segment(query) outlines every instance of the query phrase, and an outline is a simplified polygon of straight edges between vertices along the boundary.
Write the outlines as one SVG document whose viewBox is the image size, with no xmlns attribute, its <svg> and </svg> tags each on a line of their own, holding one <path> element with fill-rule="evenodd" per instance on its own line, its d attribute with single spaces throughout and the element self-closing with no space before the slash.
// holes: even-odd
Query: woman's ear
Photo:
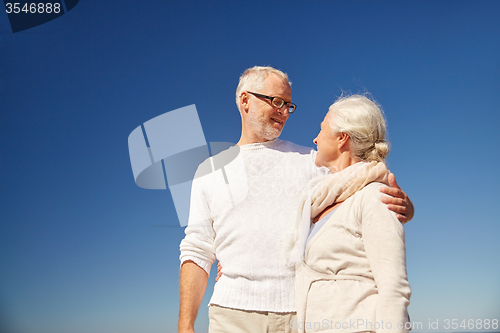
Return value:
<svg viewBox="0 0 500 333">
<path fill-rule="evenodd" d="M 337 137 L 338 142 L 338 146 L 339 150 L 344 150 L 348 148 L 347 144 L 350 138 L 348 134 L 343 132 L 339 132 L 341 133 L 338 133 L 338 139 Z"/>
</svg>

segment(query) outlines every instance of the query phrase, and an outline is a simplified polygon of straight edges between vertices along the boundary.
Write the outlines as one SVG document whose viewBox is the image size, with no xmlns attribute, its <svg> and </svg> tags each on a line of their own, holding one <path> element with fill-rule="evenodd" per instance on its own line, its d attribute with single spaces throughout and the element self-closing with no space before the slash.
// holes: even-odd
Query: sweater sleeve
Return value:
<svg viewBox="0 0 500 333">
<path fill-rule="evenodd" d="M 411 292 L 407 277 L 405 239 L 404 228 L 397 218 L 395 213 L 388 210 L 387 206 L 381 202 L 382 193 L 378 190 L 383 184 L 375 183 L 369 185 L 363 190 L 364 194 L 361 205 L 362 235 L 366 253 L 378 290 L 378 298 L 376 310 L 376 322 L 380 325 L 377 333 L 385 332 L 398 333 L 408 332 L 404 325 L 409 321 L 407 309 Z"/>
<path fill-rule="evenodd" d="M 188 225 L 185 230 L 186 237 L 180 242 L 180 258 L 181 264 L 190 259 L 209 274 L 212 265 L 216 259 L 214 242 L 215 236 L 208 200 L 203 189 L 203 177 L 193 180 L 191 192 L 190 207 Z"/>
</svg>

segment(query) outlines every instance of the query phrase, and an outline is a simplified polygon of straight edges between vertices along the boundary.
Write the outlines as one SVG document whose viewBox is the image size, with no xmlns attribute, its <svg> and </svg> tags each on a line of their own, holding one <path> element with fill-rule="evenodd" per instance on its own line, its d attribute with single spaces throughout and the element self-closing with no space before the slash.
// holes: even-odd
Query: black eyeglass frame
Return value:
<svg viewBox="0 0 500 333">
<path fill-rule="evenodd" d="M 249 93 L 257 97 L 258 97 L 270 100 L 272 106 L 277 108 L 280 109 L 286 104 L 290 106 L 288 106 L 288 111 L 290 114 L 294 112 L 294 110 L 295 112 L 297 105 L 291 102 L 287 102 L 280 97 L 273 97 L 261 94 L 248 91 L 246 92 Z M 275 105 L 274 102 L 275 99 L 280 99 L 281 101 L 280 106 Z"/>
</svg>

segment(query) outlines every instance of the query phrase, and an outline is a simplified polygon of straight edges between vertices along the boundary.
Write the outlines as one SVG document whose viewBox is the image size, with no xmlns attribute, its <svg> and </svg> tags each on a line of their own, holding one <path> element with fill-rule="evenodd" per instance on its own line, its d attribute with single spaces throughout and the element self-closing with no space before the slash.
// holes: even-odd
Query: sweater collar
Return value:
<svg viewBox="0 0 500 333">
<path fill-rule="evenodd" d="M 283 141 L 278 138 L 272 140 L 263 142 L 247 144 L 239 146 L 241 150 L 245 151 L 248 150 L 254 150 L 268 148 L 273 148 L 281 144 Z"/>
</svg>

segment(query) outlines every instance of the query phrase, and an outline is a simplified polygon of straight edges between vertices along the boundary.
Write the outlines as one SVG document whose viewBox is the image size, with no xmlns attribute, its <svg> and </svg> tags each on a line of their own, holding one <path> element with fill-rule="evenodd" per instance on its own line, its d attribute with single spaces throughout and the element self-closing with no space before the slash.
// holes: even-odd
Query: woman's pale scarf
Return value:
<svg viewBox="0 0 500 333">
<path fill-rule="evenodd" d="M 383 162 L 360 162 L 346 168 L 336 173 L 326 175 L 315 185 L 300 199 L 299 207 L 300 207 L 297 218 L 296 230 L 297 234 L 294 238 L 294 244 L 290 255 L 289 264 L 293 265 L 303 260 L 305 246 L 309 233 L 312 220 L 329 206 L 335 203 L 342 202 L 371 182 L 379 182 L 388 185 L 388 176 L 389 172 Z"/>
</svg>

